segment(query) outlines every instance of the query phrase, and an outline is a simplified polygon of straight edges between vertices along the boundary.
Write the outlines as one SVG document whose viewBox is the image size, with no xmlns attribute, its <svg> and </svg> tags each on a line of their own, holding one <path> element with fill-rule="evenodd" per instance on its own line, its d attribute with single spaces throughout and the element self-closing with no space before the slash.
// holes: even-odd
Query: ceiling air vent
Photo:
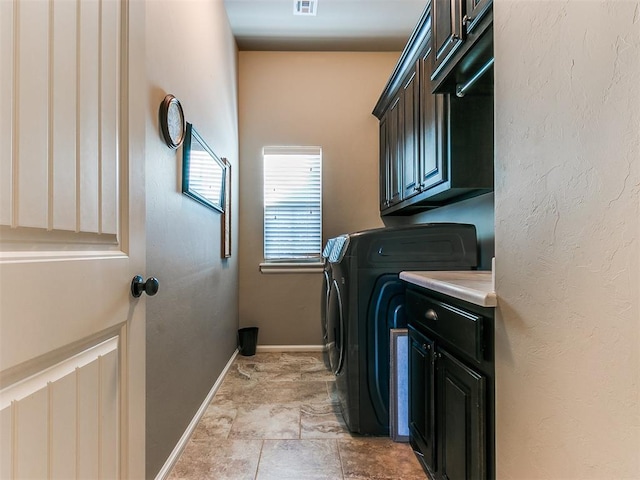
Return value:
<svg viewBox="0 0 640 480">
<path fill-rule="evenodd" d="M 293 4 L 294 6 L 293 11 L 294 15 L 299 15 L 316 16 L 318 0 L 294 0 Z"/>
</svg>

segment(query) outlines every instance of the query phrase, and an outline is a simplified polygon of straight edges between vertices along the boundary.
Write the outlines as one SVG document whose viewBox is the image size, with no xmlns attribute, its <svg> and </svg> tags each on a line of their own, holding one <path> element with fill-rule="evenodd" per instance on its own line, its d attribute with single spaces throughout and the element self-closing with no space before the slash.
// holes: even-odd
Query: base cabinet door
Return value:
<svg viewBox="0 0 640 480">
<path fill-rule="evenodd" d="M 437 429 L 439 433 L 439 473 L 441 478 L 455 480 L 486 479 L 485 411 L 485 378 L 480 374 L 460 362 L 444 350 L 439 350 L 437 354 L 437 379 L 438 401 Z"/>
<path fill-rule="evenodd" d="M 487 478 L 486 414 L 486 377 L 463 363 L 436 342 L 410 326 L 409 331 L 410 342 L 409 375 L 409 410 L 410 442 L 423 467 L 434 480 L 483 480 Z"/>
<path fill-rule="evenodd" d="M 409 420 L 411 443 L 420 460 L 427 469 L 432 472 L 436 472 L 435 425 L 435 394 L 434 390 L 435 382 L 435 359 L 434 355 L 435 343 L 419 332 L 409 329 L 410 343 L 409 376 L 410 380 L 409 389 Z"/>
</svg>

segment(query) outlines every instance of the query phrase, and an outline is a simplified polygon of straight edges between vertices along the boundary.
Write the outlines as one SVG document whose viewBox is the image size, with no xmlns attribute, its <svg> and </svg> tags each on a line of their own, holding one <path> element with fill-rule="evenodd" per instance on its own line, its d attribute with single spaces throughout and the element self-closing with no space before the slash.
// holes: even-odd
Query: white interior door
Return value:
<svg viewBox="0 0 640 480">
<path fill-rule="evenodd" d="M 131 278 L 144 272 L 144 106 L 137 104 L 146 96 L 135 90 L 144 84 L 144 3 L 121 0 L 2 0 L 0 10 L 0 478 L 144 478 L 144 385 L 145 297 L 134 299 L 130 294 Z"/>
</svg>

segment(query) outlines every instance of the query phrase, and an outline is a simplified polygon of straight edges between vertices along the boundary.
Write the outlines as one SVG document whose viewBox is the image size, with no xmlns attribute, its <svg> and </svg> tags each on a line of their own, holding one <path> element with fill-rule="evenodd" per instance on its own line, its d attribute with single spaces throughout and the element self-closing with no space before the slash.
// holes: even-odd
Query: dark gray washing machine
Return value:
<svg viewBox="0 0 640 480">
<path fill-rule="evenodd" d="M 327 341 L 330 367 L 335 375 L 339 401 L 344 418 L 350 431 L 362 434 L 389 435 L 389 374 L 390 352 L 389 329 L 406 327 L 404 300 L 405 285 L 398 277 L 400 271 L 447 270 L 467 270 L 476 268 L 478 260 L 476 231 L 474 225 L 447 223 L 433 223 L 371 230 L 353 233 L 337 239 L 330 254 L 331 276 L 327 307 Z"/>
</svg>

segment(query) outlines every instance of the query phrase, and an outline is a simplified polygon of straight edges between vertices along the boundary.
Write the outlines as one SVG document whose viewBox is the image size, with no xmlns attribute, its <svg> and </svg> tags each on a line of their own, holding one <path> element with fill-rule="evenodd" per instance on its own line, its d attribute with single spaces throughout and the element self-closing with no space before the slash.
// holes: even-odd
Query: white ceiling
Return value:
<svg viewBox="0 0 640 480">
<path fill-rule="evenodd" d="M 294 0 L 224 0 L 232 30 L 235 36 L 240 50 L 349 51 L 399 51 L 403 49 L 421 14 L 429 0 L 318 0 L 317 16 L 299 16 L 293 14 Z"/>
</svg>

